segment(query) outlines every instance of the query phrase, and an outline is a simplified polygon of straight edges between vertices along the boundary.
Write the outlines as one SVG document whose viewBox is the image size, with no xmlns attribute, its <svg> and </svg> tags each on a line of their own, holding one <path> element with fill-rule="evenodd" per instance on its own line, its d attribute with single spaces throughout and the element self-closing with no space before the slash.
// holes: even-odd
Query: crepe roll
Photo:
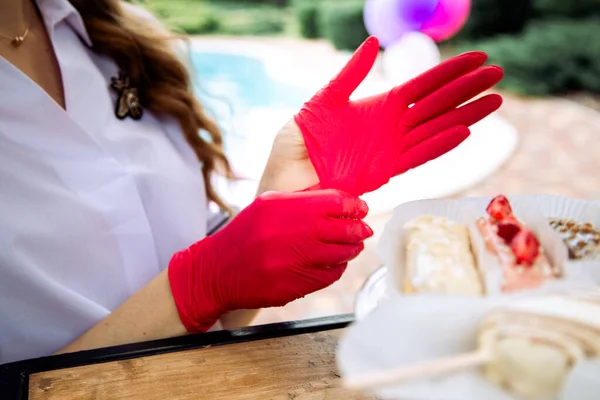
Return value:
<svg viewBox="0 0 600 400">
<path fill-rule="evenodd" d="M 567 296 L 546 296 L 521 300 L 488 316 L 482 324 L 479 336 L 479 346 L 489 350 L 492 356 L 484 368 L 484 374 L 487 379 L 519 397 L 527 399 L 540 399 L 551 398 L 559 393 L 566 377 L 577 362 L 585 358 L 593 359 L 600 358 L 600 288 L 586 293 Z"/>
<path fill-rule="evenodd" d="M 483 286 L 476 267 L 475 257 L 472 252 L 469 234 L 467 227 L 448 218 L 439 216 L 422 215 L 406 223 L 404 227 L 406 231 L 406 259 L 402 283 L 402 291 L 407 294 L 422 293 L 429 293 L 459 295 L 472 295 L 477 296 L 483 294 Z"/>
</svg>

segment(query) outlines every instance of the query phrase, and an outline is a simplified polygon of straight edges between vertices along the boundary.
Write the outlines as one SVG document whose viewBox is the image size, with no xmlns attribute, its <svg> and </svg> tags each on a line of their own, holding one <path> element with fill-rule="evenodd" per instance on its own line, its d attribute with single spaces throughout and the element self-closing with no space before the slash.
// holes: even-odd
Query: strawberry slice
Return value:
<svg viewBox="0 0 600 400">
<path fill-rule="evenodd" d="M 516 265 L 522 265 L 531 266 L 539 254 L 540 248 L 540 244 L 534 233 L 527 229 L 521 229 L 514 237 L 511 243 L 511 248 L 515 257 Z"/>
<path fill-rule="evenodd" d="M 486 211 L 494 220 L 501 221 L 513 216 L 511 207 L 507 198 L 502 195 L 498 195 L 492 199 L 488 206 L 487 205 Z"/>
<path fill-rule="evenodd" d="M 510 245 L 514 237 L 521 231 L 521 227 L 519 223 L 515 220 L 510 220 L 501 222 L 497 224 L 497 235 L 504 240 L 507 245 Z"/>
</svg>

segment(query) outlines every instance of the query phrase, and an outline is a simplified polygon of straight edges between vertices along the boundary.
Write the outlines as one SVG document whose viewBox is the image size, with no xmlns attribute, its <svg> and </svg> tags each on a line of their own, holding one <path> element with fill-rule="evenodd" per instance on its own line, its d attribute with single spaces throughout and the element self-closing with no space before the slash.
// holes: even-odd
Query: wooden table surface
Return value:
<svg viewBox="0 0 600 400">
<path fill-rule="evenodd" d="M 340 387 L 340 379 L 336 369 L 335 352 L 338 339 L 343 330 L 335 330 L 307 334 L 177 352 L 32 374 L 29 381 L 29 398 L 33 400 L 68 399 L 182 399 L 252 399 L 301 400 L 342 399 L 347 400 L 374 399 L 359 393 L 350 392 Z"/>
<path fill-rule="evenodd" d="M 107 400 L 119 399 L 170 400 L 203 399 L 318 400 L 329 399 L 358 400 L 373 400 L 371 396 L 349 391 L 341 387 L 341 380 L 336 367 L 335 355 L 338 342 L 346 327 L 354 321 L 354 316 L 351 314 L 249 327 L 85 351 L 26 360 L 0 365 L 0 400 L 72 400 L 76 399 Z"/>
</svg>

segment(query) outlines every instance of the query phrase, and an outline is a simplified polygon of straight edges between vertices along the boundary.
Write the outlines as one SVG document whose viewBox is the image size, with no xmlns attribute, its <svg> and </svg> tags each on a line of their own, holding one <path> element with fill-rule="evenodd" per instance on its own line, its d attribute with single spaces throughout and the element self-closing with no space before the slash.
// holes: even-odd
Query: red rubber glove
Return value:
<svg viewBox="0 0 600 400">
<path fill-rule="evenodd" d="M 374 36 L 364 42 L 337 77 L 308 101 L 294 118 L 303 135 L 308 154 L 320 180 L 319 188 L 336 188 L 355 195 L 360 195 L 377 189 L 394 177 L 440 156 L 453 149 L 469 136 L 468 127 L 498 109 L 503 99 L 495 94 L 485 96 L 462 107 L 457 107 L 496 84 L 504 76 L 501 68 L 494 66 L 480 68 L 488 58 L 484 52 L 472 52 L 457 56 L 444 62 L 412 80 L 386 93 L 350 102 L 349 97 L 369 73 L 379 52 L 379 42 Z"/>
<path fill-rule="evenodd" d="M 335 190 L 289 193 L 267 193 L 262 195 L 240 213 L 222 230 L 209 237 L 174 255 L 170 263 L 168 273 L 173 296 L 182 322 L 188 331 L 193 333 L 206 331 L 225 313 L 239 309 L 255 309 L 267 307 L 282 306 L 294 300 L 326 287 L 338 280 L 346 268 L 346 263 L 357 256 L 364 248 L 363 241 L 374 233 L 361 219 L 369 212 L 366 203 L 357 198 Z"/>
</svg>

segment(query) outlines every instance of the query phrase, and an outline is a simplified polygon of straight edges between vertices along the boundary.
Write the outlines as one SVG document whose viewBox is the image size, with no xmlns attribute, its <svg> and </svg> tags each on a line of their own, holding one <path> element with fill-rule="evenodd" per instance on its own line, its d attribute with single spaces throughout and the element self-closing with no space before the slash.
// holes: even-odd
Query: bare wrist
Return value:
<svg viewBox="0 0 600 400">
<path fill-rule="evenodd" d="M 267 166 L 259 184 L 257 196 L 267 191 L 289 192 L 293 192 L 313 187 L 319 184 L 319 180 L 315 171 L 310 162 L 291 162 L 286 165 L 280 164 L 278 165 L 273 163 Z"/>
<path fill-rule="evenodd" d="M 266 166 L 260 181 L 259 184 L 256 195 L 257 197 L 263 193 L 275 189 L 271 189 L 275 186 L 276 177 L 275 170 L 271 165 L 272 163 L 270 158 Z"/>
</svg>

